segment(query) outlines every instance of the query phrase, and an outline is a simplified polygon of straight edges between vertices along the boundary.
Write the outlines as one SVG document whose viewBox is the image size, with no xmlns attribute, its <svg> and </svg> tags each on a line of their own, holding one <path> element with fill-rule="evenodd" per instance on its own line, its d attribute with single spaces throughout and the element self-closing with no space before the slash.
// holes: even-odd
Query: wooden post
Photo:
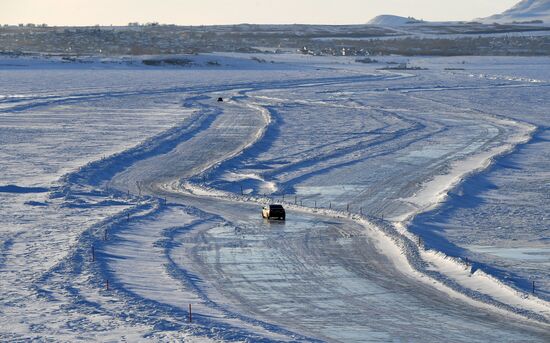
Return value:
<svg viewBox="0 0 550 343">
<path fill-rule="evenodd" d="M 192 321 L 192 306 L 193 305 L 189 304 L 189 313 L 188 311 L 189 319 L 189 323 L 193 322 Z"/>
</svg>

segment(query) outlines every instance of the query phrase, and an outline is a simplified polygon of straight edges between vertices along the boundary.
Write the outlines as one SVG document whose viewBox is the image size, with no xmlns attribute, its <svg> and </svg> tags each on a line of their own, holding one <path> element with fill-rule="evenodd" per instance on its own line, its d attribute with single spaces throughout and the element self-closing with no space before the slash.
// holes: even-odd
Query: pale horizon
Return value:
<svg viewBox="0 0 550 343">
<path fill-rule="evenodd" d="M 165 0 L 152 1 L 138 0 L 98 0 L 94 1 L 74 0 L 2 0 L 0 4 L 0 23 L 13 25 L 30 23 L 39 24 L 44 23 L 53 26 L 73 26 L 112 25 L 121 26 L 133 22 L 145 23 L 150 22 L 158 22 L 162 24 L 191 25 L 226 25 L 247 23 L 252 24 L 326 24 L 331 25 L 354 24 L 363 24 L 378 15 L 387 14 L 413 17 L 430 21 L 452 21 L 471 20 L 499 13 L 516 4 L 520 0 L 465 0 L 461 1 L 441 0 L 418 0 L 413 2 L 405 0 L 341 0 L 337 1 L 319 0 L 280 0 L 276 2 L 263 0 L 236 0 L 230 1 L 208 0 L 197 1 Z"/>
</svg>

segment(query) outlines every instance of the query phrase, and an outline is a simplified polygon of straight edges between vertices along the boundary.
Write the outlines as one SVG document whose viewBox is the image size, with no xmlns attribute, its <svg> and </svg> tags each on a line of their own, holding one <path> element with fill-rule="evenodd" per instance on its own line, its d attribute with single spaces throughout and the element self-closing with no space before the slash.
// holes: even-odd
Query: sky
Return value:
<svg viewBox="0 0 550 343">
<path fill-rule="evenodd" d="M 391 14 L 405 16 L 412 16 L 418 19 L 441 21 L 446 20 L 469 20 L 502 12 L 520 0 L 0 0 L 0 24 L 43 23 L 50 25 L 125 25 L 130 22 L 157 22 L 165 24 L 196 25 L 253 23 L 262 24 L 290 24 L 294 23 L 313 24 L 363 24 L 379 14 Z"/>
</svg>

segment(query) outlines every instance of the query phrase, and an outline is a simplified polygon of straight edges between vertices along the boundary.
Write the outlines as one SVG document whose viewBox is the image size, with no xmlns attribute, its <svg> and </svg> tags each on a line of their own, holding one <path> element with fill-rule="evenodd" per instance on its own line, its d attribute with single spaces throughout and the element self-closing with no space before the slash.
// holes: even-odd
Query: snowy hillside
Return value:
<svg viewBox="0 0 550 343">
<path fill-rule="evenodd" d="M 368 22 L 369 25 L 386 26 L 401 26 L 409 24 L 419 23 L 420 21 L 414 18 L 410 17 L 404 17 L 393 15 L 379 15 Z"/>
<path fill-rule="evenodd" d="M 523 0 L 513 7 L 501 14 L 494 15 L 483 19 L 484 22 L 492 22 L 507 23 L 516 22 L 541 21 L 545 23 L 550 23 L 550 0 Z"/>
</svg>

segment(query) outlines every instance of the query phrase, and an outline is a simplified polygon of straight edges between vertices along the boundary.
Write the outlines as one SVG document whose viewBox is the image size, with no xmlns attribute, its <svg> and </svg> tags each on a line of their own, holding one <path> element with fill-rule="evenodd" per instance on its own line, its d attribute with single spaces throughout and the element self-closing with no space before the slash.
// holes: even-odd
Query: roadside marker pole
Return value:
<svg viewBox="0 0 550 343">
<path fill-rule="evenodd" d="M 535 294 L 535 281 L 532 281 L 532 293 Z"/>
<path fill-rule="evenodd" d="M 140 181 L 136 181 L 136 185 L 138 189 L 138 193 L 139 195 L 137 196 L 141 197 L 141 185 Z"/>
<path fill-rule="evenodd" d="M 347 212 L 349 212 L 350 205 L 348 203 L 347 206 Z"/>
<path fill-rule="evenodd" d="M 189 304 L 189 323 L 192 323 L 192 306 L 193 305 Z"/>
<path fill-rule="evenodd" d="M 329 209 L 331 209 L 331 202 L 329 202 Z"/>
<path fill-rule="evenodd" d="M 91 249 L 92 257 L 92 262 L 95 262 L 95 249 L 93 245 L 92 245 Z"/>
<path fill-rule="evenodd" d="M 360 209 L 360 215 L 363 215 L 362 208 L 361 206 Z"/>
<path fill-rule="evenodd" d="M 107 231 L 105 228 L 104 233 L 104 241 L 107 241 Z"/>
<path fill-rule="evenodd" d="M 128 212 L 127 214 L 127 219 L 128 223 L 130 219 L 130 215 Z"/>
<path fill-rule="evenodd" d="M 109 280 L 106 280 L 106 289 L 108 292 L 109 288 Z"/>
<path fill-rule="evenodd" d="M 294 203 L 296 206 L 297 202 L 297 196 L 295 196 L 295 200 Z"/>
<path fill-rule="evenodd" d="M 240 187 L 241 191 L 241 195 L 244 195 L 243 190 L 242 184 Z"/>
<path fill-rule="evenodd" d="M 282 198 L 282 202 L 286 201 L 285 200 L 285 195 L 283 192 Z"/>
<path fill-rule="evenodd" d="M 315 200 L 314 205 L 314 209 L 318 208 L 317 207 L 317 203 Z"/>
</svg>

